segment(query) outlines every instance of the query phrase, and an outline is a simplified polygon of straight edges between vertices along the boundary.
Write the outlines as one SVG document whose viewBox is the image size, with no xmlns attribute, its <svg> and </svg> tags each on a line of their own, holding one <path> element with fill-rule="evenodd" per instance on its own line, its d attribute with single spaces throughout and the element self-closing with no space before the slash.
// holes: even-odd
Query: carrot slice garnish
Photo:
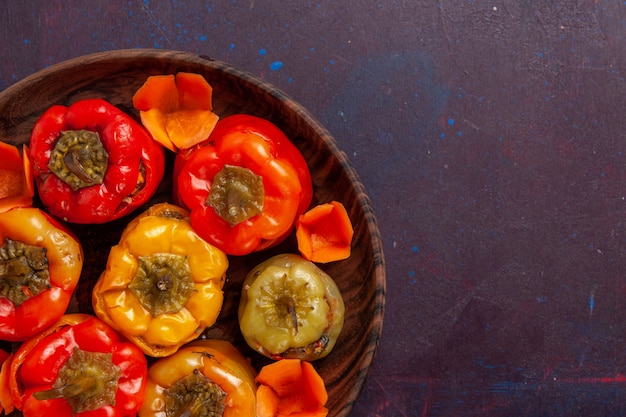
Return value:
<svg viewBox="0 0 626 417">
<path fill-rule="evenodd" d="M 323 417 L 328 414 L 328 410 L 325 406 L 328 396 L 324 381 L 310 362 L 294 359 L 282 359 L 263 367 L 256 378 L 258 385 L 256 396 L 257 404 L 257 417 L 272 417 L 293 416 Z"/>
<path fill-rule="evenodd" d="M 7 211 L 15 207 L 27 207 L 32 205 L 32 201 L 34 194 L 34 187 L 30 163 L 28 156 L 28 148 L 24 146 L 22 156 L 16 146 L 0 141 L 0 212 Z"/>
<path fill-rule="evenodd" d="M 212 88 L 202 75 L 193 73 L 180 72 L 175 75 L 157 75 L 148 77 L 146 81 L 135 93 L 133 97 L 133 106 L 139 111 L 142 123 L 156 141 L 172 151 L 189 148 L 207 139 L 219 118 L 212 110 Z"/>
<path fill-rule="evenodd" d="M 332 201 L 314 207 L 300 216 L 296 224 L 296 237 L 299 251 L 304 258 L 312 262 L 325 263 L 349 258 L 351 251 L 351 244 L 354 231 L 348 214 L 342 203 L 336 201 Z"/>
</svg>

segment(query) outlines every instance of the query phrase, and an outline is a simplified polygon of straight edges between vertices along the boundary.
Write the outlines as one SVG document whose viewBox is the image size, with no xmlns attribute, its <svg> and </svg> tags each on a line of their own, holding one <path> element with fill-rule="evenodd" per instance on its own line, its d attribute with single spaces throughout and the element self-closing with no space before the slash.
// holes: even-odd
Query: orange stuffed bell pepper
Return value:
<svg viewBox="0 0 626 417">
<path fill-rule="evenodd" d="M 223 340 L 198 340 L 187 345 L 171 356 L 157 360 L 149 369 L 145 400 L 142 408 L 139 412 L 139 417 L 190 416 L 255 417 L 255 400 L 256 384 L 254 380 L 256 373 L 249 362 L 230 342 Z"/>
<path fill-rule="evenodd" d="M 14 207 L 27 207 L 32 205 L 32 201 L 34 194 L 34 186 L 28 153 L 28 148 L 24 146 L 24 151 L 22 155 L 17 147 L 7 143 L 0 141 L 0 212 L 9 210 Z"/>
<path fill-rule="evenodd" d="M 55 322 L 65 313 L 74 290 L 78 283 L 83 264 L 83 251 L 80 243 L 53 218 L 37 208 L 29 207 L 18 207 L 0 214 L 0 312 L 0 340 L 23 341 Z"/>
<path fill-rule="evenodd" d="M 244 255 L 277 245 L 291 233 L 297 219 L 308 207 L 312 199 L 312 183 L 310 173 L 304 157 L 279 128 L 267 120 L 246 114 L 236 114 L 220 119 L 207 141 L 193 148 L 177 153 L 174 170 L 174 197 L 177 202 L 191 211 L 191 222 L 200 236 L 231 255 Z"/>
<path fill-rule="evenodd" d="M 97 316 L 120 332 L 137 345 L 148 355 L 157 357 L 171 355 L 182 345 L 197 338 L 204 329 L 214 324 L 221 309 L 223 301 L 223 288 L 228 262 L 226 254 L 201 239 L 192 228 L 188 220 L 188 211 L 164 202 L 153 206 L 130 222 L 124 230 L 118 244 L 111 248 L 106 268 L 95 285 L 92 298 L 94 310 Z"/>
</svg>

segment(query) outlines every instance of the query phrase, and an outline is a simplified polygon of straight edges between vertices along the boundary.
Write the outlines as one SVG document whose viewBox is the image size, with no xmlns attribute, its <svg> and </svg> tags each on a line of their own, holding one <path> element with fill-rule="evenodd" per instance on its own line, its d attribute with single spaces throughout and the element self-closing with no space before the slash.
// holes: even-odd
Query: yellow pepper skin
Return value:
<svg viewBox="0 0 626 417">
<path fill-rule="evenodd" d="M 211 340 L 207 339 L 194 341 L 183 347 L 171 356 L 160 358 L 150 366 L 148 373 L 148 380 L 144 405 L 138 413 L 139 417 L 166 417 L 172 415 L 193 415 L 193 407 L 198 405 L 201 399 L 192 397 L 185 400 L 189 408 L 184 408 L 189 414 L 183 413 L 183 409 L 167 410 L 166 403 L 167 390 L 171 388 L 175 383 L 195 372 L 199 372 L 212 382 L 221 388 L 226 395 L 222 400 L 223 414 L 216 414 L 225 417 L 237 416 L 242 417 L 254 417 L 256 405 L 256 384 L 255 380 L 256 372 L 250 363 L 230 342 L 223 340 Z"/>
<path fill-rule="evenodd" d="M 145 354 L 155 357 L 167 356 L 177 351 L 182 345 L 198 338 L 204 330 L 214 324 L 221 310 L 223 302 L 223 288 L 228 262 L 226 254 L 205 241 L 196 234 L 189 223 L 189 213 L 180 207 L 166 203 L 160 203 L 153 206 L 130 222 L 122 233 L 120 240 L 110 251 L 105 271 L 101 274 L 93 290 L 92 301 L 94 311 L 97 316 L 137 345 Z"/>
<path fill-rule="evenodd" d="M 238 312 L 239 326 L 244 339 L 251 348 L 272 359 L 294 358 L 311 361 L 324 357 L 334 348 L 344 323 L 345 307 L 340 291 L 333 279 L 313 263 L 296 254 L 281 254 L 272 257 L 259 264 L 248 273 L 244 281 Z"/>
</svg>

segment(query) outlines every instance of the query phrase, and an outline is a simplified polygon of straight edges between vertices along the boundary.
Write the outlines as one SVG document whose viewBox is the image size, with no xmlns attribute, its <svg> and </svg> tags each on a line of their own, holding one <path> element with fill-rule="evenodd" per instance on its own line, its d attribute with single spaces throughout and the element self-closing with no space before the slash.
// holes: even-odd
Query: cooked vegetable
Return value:
<svg viewBox="0 0 626 417">
<path fill-rule="evenodd" d="M 10 362 L 11 354 L 5 351 L 0 349 L 0 414 L 5 410 L 7 415 L 13 411 L 12 401 L 11 400 L 9 386 L 9 378 L 10 373 L 9 369 L 11 364 L 6 365 L 6 370 L 4 364 Z M 6 411 L 4 408 L 6 404 Z"/>
<path fill-rule="evenodd" d="M 316 416 L 323 417 L 327 415 L 329 410 L 325 406 L 328 396 L 324 382 L 311 363 L 297 359 L 283 359 L 264 366 L 260 371 L 256 379 L 259 384 L 256 395 L 257 401 L 257 417 L 307 416 L 312 417 Z"/>
<path fill-rule="evenodd" d="M 155 192 L 164 174 L 164 149 L 153 141 L 145 129 L 133 119 L 111 104 L 101 99 L 85 99 L 77 102 L 68 107 L 56 105 L 48 109 L 35 124 L 30 138 L 30 158 L 32 162 L 34 176 L 41 200 L 51 214 L 73 223 L 104 223 L 127 215 L 146 202 Z"/>
<path fill-rule="evenodd" d="M 304 258 L 313 262 L 324 263 L 345 259 L 349 257 L 351 252 L 351 243 L 353 235 L 353 228 L 345 207 L 340 202 L 332 201 L 328 203 L 318 205 L 301 215 L 296 224 L 296 235 L 299 251 Z"/>
<path fill-rule="evenodd" d="M 263 262 L 250 271 L 244 280 L 238 312 L 240 329 L 249 346 L 265 356 L 275 359 L 286 358 L 298 358 L 308 360 L 313 360 L 324 357 L 332 350 L 343 327 L 344 315 L 344 304 L 339 290 L 332 278 L 314 264 L 297 255 L 291 254 L 281 254 L 273 257 Z"/>
<path fill-rule="evenodd" d="M 207 141 L 185 152 L 177 152 L 174 173 L 175 184 L 174 197 L 178 203 L 191 211 L 191 223 L 200 236 L 231 255 L 243 255 L 273 246 L 285 239 L 291 232 L 298 216 L 308 208 L 312 197 L 312 186 L 310 174 L 304 158 L 297 149 L 278 128 L 269 121 L 249 115 L 237 114 L 220 120 Z"/>
<path fill-rule="evenodd" d="M 201 74 L 179 72 L 175 75 L 157 75 L 148 77 L 145 83 L 133 96 L 133 106 L 140 111 L 141 122 L 152 135 L 154 139 L 172 151 L 188 148 L 208 138 L 219 118 L 212 110 L 212 88 Z"/>
<path fill-rule="evenodd" d="M 234 416 L 255 417 L 255 400 L 256 384 L 254 380 L 256 373 L 249 362 L 230 342 L 222 340 L 197 340 L 185 346 L 172 355 L 158 360 L 150 366 L 145 402 L 139 413 L 139 417 L 192 416 L 214 417 L 212 416 L 227 417 Z"/>
<path fill-rule="evenodd" d="M 36 416 L 134 416 L 143 403 L 147 378 L 147 361 L 142 352 L 133 344 L 121 339 L 116 332 L 100 320 L 92 316 L 83 314 L 72 314 L 64 316 L 51 328 L 27 341 L 19 347 L 11 361 L 9 384 L 13 404 L 25 417 Z"/>
<path fill-rule="evenodd" d="M 17 147 L 0 141 L 0 212 L 6 211 L 14 207 L 27 207 L 31 206 L 34 193 L 34 187 L 28 154 L 28 148 L 24 146 L 24 152 L 22 156 Z"/>
<path fill-rule="evenodd" d="M 124 230 L 118 244 L 111 248 L 106 267 L 93 289 L 93 305 L 96 315 L 131 340 L 150 356 L 164 356 L 172 354 L 182 345 L 197 338 L 206 327 L 213 325 L 221 309 L 223 301 L 222 289 L 228 264 L 227 255 L 199 237 L 190 225 L 187 211 L 177 206 L 166 203 L 160 203 L 153 206 L 130 222 Z"/>
<path fill-rule="evenodd" d="M 18 207 L 0 214 L 0 339 L 11 341 L 23 341 L 51 325 L 65 313 L 74 290 L 78 283 L 83 264 L 83 251 L 79 242 L 53 218 L 37 208 L 29 207 L 22 208 Z"/>
</svg>

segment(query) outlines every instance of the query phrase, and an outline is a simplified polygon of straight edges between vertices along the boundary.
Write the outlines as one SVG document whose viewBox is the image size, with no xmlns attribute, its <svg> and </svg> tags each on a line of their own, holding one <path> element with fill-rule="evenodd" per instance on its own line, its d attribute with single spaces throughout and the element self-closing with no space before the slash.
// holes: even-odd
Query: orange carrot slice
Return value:
<svg viewBox="0 0 626 417">
<path fill-rule="evenodd" d="M 7 211 L 15 207 L 26 207 L 32 205 L 32 199 L 34 195 L 34 187 L 30 162 L 28 155 L 28 148 L 24 145 L 22 157 L 19 150 L 16 146 L 0 141 L 0 212 Z"/>
<path fill-rule="evenodd" d="M 282 359 L 263 367 L 255 379 L 259 385 L 257 389 L 257 417 L 294 417 L 298 416 L 305 417 L 323 417 L 328 414 L 328 410 L 325 406 L 328 396 L 324 382 L 311 363 L 297 359 Z"/>
<path fill-rule="evenodd" d="M 273 417 L 277 415 L 280 399 L 276 393 L 268 386 L 264 385 L 259 385 L 256 392 L 256 417 Z"/>
<path fill-rule="evenodd" d="M 146 111 L 155 108 L 157 108 L 166 113 L 171 113 L 177 110 L 179 106 L 178 93 L 175 76 L 173 75 L 158 75 L 148 77 L 142 87 L 137 91 L 133 97 L 133 104 L 136 109 L 140 111 Z"/>
<path fill-rule="evenodd" d="M 263 367 L 256 378 L 258 383 L 264 385 L 271 387 L 279 397 L 283 397 L 296 394 L 302 389 L 303 375 L 301 361 L 297 359 L 287 359 L 277 361 L 269 365 Z"/>
<path fill-rule="evenodd" d="M 296 224 L 296 237 L 299 251 L 304 258 L 312 262 L 325 263 L 349 258 L 351 251 L 351 243 L 354 231 L 348 214 L 342 203 L 335 201 L 327 203 L 318 205 L 301 215 Z"/>
<path fill-rule="evenodd" d="M 305 386 L 306 396 L 315 400 L 319 404 L 326 404 L 328 397 L 324 381 L 320 375 L 317 372 L 311 363 L 303 361 L 302 366 L 303 378 L 305 382 Z"/>
<path fill-rule="evenodd" d="M 156 141 L 172 151 L 189 148 L 207 139 L 219 118 L 212 110 L 212 88 L 202 75 L 193 73 L 180 72 L 175 75 L 158 75 L 148 77 L 146 81 L 135 93 L 133 97 L 133 106 L 139 111 L 142 123 Z"/>
<path fill-rule="evenodd" d="M 200 110 L 212 110 L 212 88 L 205 78 L 199 74 L 179 72 L 176 76 L 176 83 L 179 94 L 179 102 L 182 108 Z"/>
</svg>

